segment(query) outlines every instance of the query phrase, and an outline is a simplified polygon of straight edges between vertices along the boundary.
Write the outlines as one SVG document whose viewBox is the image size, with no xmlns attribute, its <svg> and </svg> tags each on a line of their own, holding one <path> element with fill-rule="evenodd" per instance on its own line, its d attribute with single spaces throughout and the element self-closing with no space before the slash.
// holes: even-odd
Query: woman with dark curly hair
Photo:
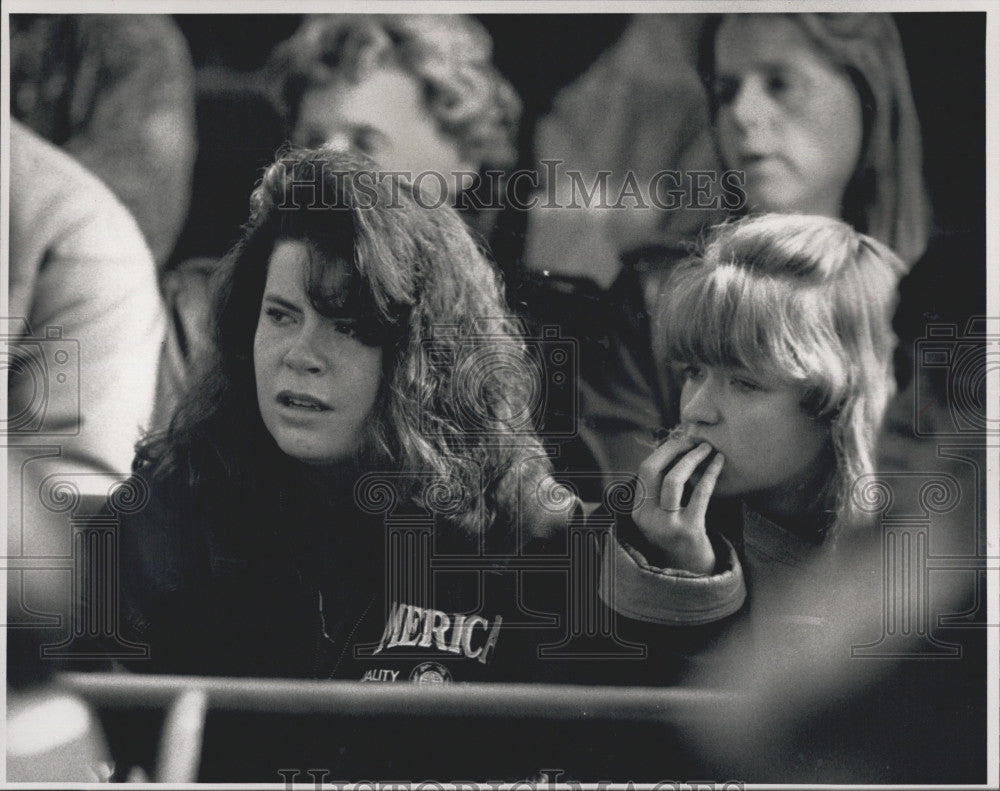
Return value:
<svg viewBox="0 0 1000 791">
<path fill-rule="evenodd" d="M 251 198 L 251 217 L 222 271 L 215 304 L 213 358 L 164 431 L 140 443 L 132 484 L 150 498 L 145 507 L 121 519 L 122 618 L 125 638 L 151 646 L 151 656 L 136 666 L 166 672 L 400 680 L 412 677 L 499 678 L 523 668 L 495 600 L 480 600 L 480 592 L 507 583 L 501 560 L 533 540 L 558 530 L 575 504 L 549 476 L 550 465 L 532 429 L 532 366 L 516 323 L 505 317 L 499 279 L 453 210 L 421 207 L 406 181 L 377 180 L 372 161 L 320 149 L 289 151 L 269 167 Z M 465 571 L 431 574 L 430 557 L 451 553 L 466 558 Z"/>
<path fill-rule="evenodd" d="M 515 140 L 521 107 L 517 94 L 492 63 L 493 44 L 487 31 L 471 17 L 460 15 L 400 15 L 328 14 L 307 16 L 292 37 L 278 45 L 268 60 L 266 82 L 287 127 L 285 133 L 294 145 L 358 153 L 372 157 L 384 172 L 408 178 L 427 207 L 448 204 L 457 208 L 473 233 L 492 242 L 502 237 L 498 227 L 502 183 L 495 177 L 516 162 Z M 189 380 L 191 360 L 207 341 L 208 312 L 206 283 L 217 263 L 215 259 L 189 261 L 172 272 L 164 289 L 175 324 L 163 368 L 154 426 L 164 426 L 176 405 L 178 393 Z M 502 253 L 497 260 L 508 282 L 516 282 L 517 270 L 513 256 Z"/>
</svg>

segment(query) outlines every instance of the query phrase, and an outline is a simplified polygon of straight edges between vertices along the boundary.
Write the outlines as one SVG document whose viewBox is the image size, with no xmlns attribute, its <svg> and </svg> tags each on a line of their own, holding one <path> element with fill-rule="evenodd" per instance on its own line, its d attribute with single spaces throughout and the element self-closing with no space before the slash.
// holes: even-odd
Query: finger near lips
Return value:
<svg viewBox="0 0 1000 791">
<path fill-rule="evenodd" d="M 638 470 L 638 476 L 642 494 L 641 499 L 649 502 L 655 506 L 659 504 L 658 495 L 661 489 L 664 475 L 682 455 L 686 451 L 694 446 L 694 441 L 685 436 L 668 439 L 655 450 L 643 461 Z"/>
<path fill-rule="evenodd" d="M 686 484 L 689 489 L 697 485 L 702 479 L 714 459 L 724 455 L 713 447 L 711 452 L 700 462 L 697 465 L 695 469 L 689 477 Z"/>
<path fill-rule="evenodd" d="M 725 462 L 725 456 L 720 452 L 716 451 L 700 478 L 694 485 L 688 506 L 703 513 L 706 511 L 717 481 Z"/>
<path fill-rule="evenodd" d="M 696 442 L 686 435 L 673 435 L 661 443 L 647 459 L 647 463 L 656 468 L 660 474 L 673 463 L 681 457 L 683 453 L 695 447 Z"/>
<path fill-rule="evenodd" d="M 707 443 L 701 443 L 681 457 L 665 475 L 661 484 L 659 506 L 665 510 L 676 510 L 684 505 L 683 498 L 685 485 L 699 466 L 704 462 L 713 450 L 712 446 Z"/>
</svg>

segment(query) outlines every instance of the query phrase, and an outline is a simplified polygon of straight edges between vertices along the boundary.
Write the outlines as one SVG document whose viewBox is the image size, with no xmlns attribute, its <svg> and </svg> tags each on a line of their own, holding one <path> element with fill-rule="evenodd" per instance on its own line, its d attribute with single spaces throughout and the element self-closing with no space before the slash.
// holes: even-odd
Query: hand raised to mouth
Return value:
<svg viewBox="0 0 1000 791">
<path fill-rule="evenodd" d="M 664 554 L 668 566 L 701 574 L 711 574 L 716 564 L 715 554 L 707 534 L 704 515 L 725 461 L 723 455 L 706 442 L 697 443 L 690 436 L 690 427 L 682 424 L 668 434 L 667 438 L 640 466 L 638 473 L 640 490 L 631 516 L 642 534 Z M 691 494 L 685 499 L 685 487 Z"/>
</svg>

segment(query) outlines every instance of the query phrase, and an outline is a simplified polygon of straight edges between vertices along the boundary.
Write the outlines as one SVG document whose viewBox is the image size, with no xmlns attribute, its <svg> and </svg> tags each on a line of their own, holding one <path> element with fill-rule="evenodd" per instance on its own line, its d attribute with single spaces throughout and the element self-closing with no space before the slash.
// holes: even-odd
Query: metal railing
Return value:
<svg viewBox="0 0 1000 791">
<path fill-rule="evenodd" d="M 362 711 L 367 715 L 411 717 L 418 716 L 559 720 L 582 719 L 679 724 L 719 717 L 721 712 L 738 700 L 736 693 L 694 688 L 600 687 L 593 686 L 468 683 L 428 686 L 412 684 L 363 684 L 359 682 L 198 677 L 194 676 L 144 676 L 119 673 L 62 673 L 58 683 L 97 708 L 141 708 L 165 710 L 154 779 L 158 782 L 183 783 L 196 781 L 202 753 L 206 717 L 213 711 L 316 715 L 351 715 Z"/>
</svg>

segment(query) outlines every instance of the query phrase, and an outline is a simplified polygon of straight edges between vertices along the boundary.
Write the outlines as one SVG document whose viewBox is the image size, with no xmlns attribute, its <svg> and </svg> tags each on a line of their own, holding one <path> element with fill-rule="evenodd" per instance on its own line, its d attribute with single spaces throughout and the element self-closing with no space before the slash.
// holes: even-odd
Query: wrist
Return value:
<svg viewBox="0 0 1000 791">
<path fill-rule="evenodd" d="M 698 535 L 678 535 L 673 537 L 667 546 L 658 547 L 662 557 L 656 559 L 663 562 L 662 567 L 683 570 L 698 574 L 710 575 L 715 572 L 717 561 L 714 549 L 710 540 L 705 532 Z"/>
<path fill-rule="evenodd" d="M 718 559 L 716 549 L 703 527 L 699 535 L 678 531 L 673 532 L 668 536 L 661 532 L 644 530 L 632 516 L 623 514 L 618 517 L 616 527 L 618 538 L 636 550 L 645 560 L 651 568 L 681 570 L 696 574 L 710 575 L 717 573 Z M 725 551 L 721 550 L 724 558 Z"/>
</svg>

